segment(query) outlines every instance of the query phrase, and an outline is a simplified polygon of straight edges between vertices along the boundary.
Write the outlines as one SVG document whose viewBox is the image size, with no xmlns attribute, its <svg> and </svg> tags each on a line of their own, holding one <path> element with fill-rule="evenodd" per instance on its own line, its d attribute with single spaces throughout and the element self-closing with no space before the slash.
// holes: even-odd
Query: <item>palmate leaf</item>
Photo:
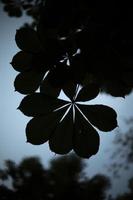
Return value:
<svg viewBox="0 0 133 200">
<path fill-rule="evenodd" d="M 130 80 L 130 88 L 128 85 L 120 87 L 121 85 L 121 79 L 125 83 L 129 83 L 125 75 L 125 72 L 129 66 L 131 70 L 130 77 L 133 75 L 133 69 L 132 65 L 133 61 L 132 56 L 132 49 L 133 44 L 132 39 L 133 33 L 130 25 L 132 20 L 132 12 L 130 8 L 126 7 L 125 12 L 128 13 L 124 19 L 122 15 L 124 7 L 118 9 L 114 8 L 112 13 L 112 8 L 106 10 L 101 7 L 102 12 L 99 12 L 99 9 L 84 2 L 80 2 L 71 3 L 73 2 L 66 3 L 69 8 L 69 13 L 63 3 L 60 0 L 60 9 L 57 5 L 57 2 L 51 1 L 52 3 L 48 1 L 44 7 L 42 7 L 42 11 L 39 18 L 38 27 L 35 31 L 29 28 L 23 28 L 16 32 L 16 42 L 19 48 L 27 53 L 28 52 L 33 53 L 36 57 L 40 52 L 45 54 L 45 62 L 48 67 L 59 65 L 60 62 L 67 54 L 71 61 L 70 64 L 70 68 L 73 73 L 72 79 L 78 83 L 82 84 L 86 73 L 91 74 L 102 89 L 106 89 L 104 91 L 114 96 L 123 96 L 129 94 L 133 86 L 132 77 Z M 57 84 L 63 84 L 59 81 L 62 77 L 62 72 L 60 77 L 58 72 L 55 78 L 55 73 L 52 77 L 55 83 L 58 80 Z M 117 74 L 116 69 L 121 65 L 121 72 L 117 78 L 117 83 L 115 83 L 114 74 Z M 104 80 L 108 80 L 112 86 L 107 88 L 108 83 Z M 55 3 L 57 8 L 59 12 L 55 11 Z M 88 21 L 88 12 L 91 18 Z M 38 66 L 43 66 L 43 63 L 39 63 Z M 71 73 L 66 75 L 67 79 Z M 71 9 L 68 5 L 72 5 Z M 95 15 L 95 23 L 93 20 Z M 118 23 L 120 27 L 117 27 Z M 108 28 L 108 27 L 110 27 L 110 32 Z"/>
<path fill-rule="evenodd" d="M 77 155 L 84 158 L 88 158 L 97 153 L 99 148 L 100 139 L 95 127 L 103 131 L 110 131 L 117 127 L 117 116 L 115 111 L 111 108 L 107 106 L 101 105 L 83 105 L 75 102 L 78 99 L 90 99 L 95 98 L 98 93 L 98 88 L 94 84 L 90 84 L 90 85 L 83 87 L 79 92 L 74 85 L 71 87 L 76 89 L 70 92 L 68 86 L 64 90 L 68 95 L 69 98 L 71 98 L 71 102 L 62 100 L 56 97 L 47 95 L 44 93 L 36 93 L 25 96 L 20 105 L 19 108 L 25 115 L 34 117 L 30 121 L 27 125 L 26 130 L 27 141 L 33 144 L 42 144 L 49 141 L 49 146 L 52 151 L 58 154 L 64 154 L 68 153 L 73 149 Z M 92 88 L 97 89 L 92 93 Z M 74 95 L 72 98 L 72 94 Z"/>
<path fill-rule="evenodd" d="M 72 146 L 77 154 L 83 157 L 88 157 L 94 154 L 98 151 L 98 137 L 94 128 L 95 127 L 103 131 L 110 131 L 117 127 L 117 116 L 115 112 L 112 108 L 102 105 L 94 105 L 90 106 L 80 105 L 76 102 L 93 100 L 98 94 L 100 89 L 116 97 L 122 97 L 130 93 L 133 87 L 133 68 L 132 66 L 133 60 L 132 56 L 133 52 L 133 32 L 131 28 L 132 16 L 132 10 L 127 7 L 123 4 L 122 8 L 116 8 L 107 4 L 107 9 L 104 9 L 103 5 L 95 7 L 94 3 L 85 0 L 79 1 L 68 0 L 65 3 L 61 0 L 56 1 L 48 0 L 42 10 L 36 31 L 29 28 L 23 28 L 17 31 L 15 39 L 18 47 L 23 51 L 14 56 L 12 63 L 14 69 L 20 72 L 15 81 L 15 89 L 23 94 L 31 94 L 23 99 L 19 108 L 26 115 L 34 117 L 27 127 L 28 133 L 27 137 L 32 138 L 33 130 L 40 130 L 37 137 L 43 137 L 42 130 L 46 133 L 42 128 L 43 124 L 42 119 L 47 122 L 44 126 L 51 122 L 51 128 L 55 120 L 49 116 L 53 116 L 53 111 L 59 107 L 69 103 L 55 98 L 59 96 L 61 88 L 69 98 L 73 107 L 77 105 L 89 121 L 88 123 L 75 107 L 75 120 L 70 120 L 70 111 L 56 129 L 53 131 L 51 139 L 51 150 L 61 154 L 70 151 L 70 137 L 69 133 L 71 133 L 73 138 L 72 142 Z M 76 89 L 77 84 L 83 85 L 86 74 L 88 74 L 87 81 L 88 85 L 84 86 L 77 94 Z M 47 71 L 49 71 L 48 77 L 49 81 L 47 79 L 43 80 L 44 76 Z M 39 88 L 41 94 L 32 94 Z M 48 129 L 47 140 L 50 140 L 49 127 Z M 116 69 L 121 65 L 121 73 Z M 123 10 L 125 10 L 125 16 L 123 17 Z M 36 126 L 39 122 L 40 126 Z M 70 127 L 73 125 L 74 129 Z"/>
</svg>

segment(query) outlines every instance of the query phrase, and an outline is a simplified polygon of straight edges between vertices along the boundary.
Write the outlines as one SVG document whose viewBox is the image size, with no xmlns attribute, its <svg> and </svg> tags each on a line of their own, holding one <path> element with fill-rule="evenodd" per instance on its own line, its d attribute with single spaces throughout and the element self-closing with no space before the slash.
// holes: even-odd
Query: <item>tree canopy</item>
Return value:
<svg viewBox="0 0 133 200">
<path fill-rule="evenodd" d="M 19 199 L 25 200 L 34 199 L 44 199 L 48 200 L 51 199 L 69 199 L 67 198 L 76 199 L 91 199 L 102 200 L 106 199 L 106 193 L 110 186 L 110 182 L 109 178 L 103 175 L 98 174 L 91 178 L 85 178 L 83 173 L 85 166 L 84 162 L 78 157 L 73 154 L 69 156 L 63 156 L 63 157 L 51 160 L 49 168 L 47 170 L 42 164 L 38 157 L 31 157 L 23 159 L 20 163 L 16 164 L 14 161 L 9 160 L 5 162 L 6 167 L 0 170 L 0 180 L 2 180 L 2 184 L 0 186 L 0 198 L 6 200 L 10 199 L 14 199 L 18 200 Z M 4 181 L 5 180 L 11 180 L 12 189 L 9 189 Z"/>
<path fill-rule="evenodd" d="M 80 102 L 85 102 L 94 99 L 99 93 L 104 92 L 115 97 L 124 97 L 132 92 L 133 84 L 133 34 L 132 23 L 133 17 L 132 6 L 128 3 L 122 3 L 119 5 L 113 2 L 102 3 L 83 0 L 69 0 L 65 1 L 59 0 L 52 0 L 38 1 L 31 0 L 23 1 L 9 0 L 11 1 L 1 0 L 4 4 L 4 10 L 11 16 L 20 17 L 24 11 L 33 18 L 33 23 L 20 28 L 16 33 L 15 39 L 16 43 L 20 50 L 13 58 L 11 63 L 14 69 L 19 72 L 14 82 L 15 90 L 26 95 L 21 102 L 19 108 L 25 115 L 33 117 L 27 125 L 26 130 L 27 142 L 38 145 L 49 141 L 49 146 L 52 151 L 59 154 L 65 154 L 69 152 L 73 149 L 79 157 L 88 158 L 98 152 L 100 141 L 96 128 L 102 131 L 109 132 L 117 127 L 117 114 L 113 109 L 106 105 L 81 105 Z M 59 95 L 62 90 L 69 99 L 69 101 L 59 100 Z"/>
</svg>

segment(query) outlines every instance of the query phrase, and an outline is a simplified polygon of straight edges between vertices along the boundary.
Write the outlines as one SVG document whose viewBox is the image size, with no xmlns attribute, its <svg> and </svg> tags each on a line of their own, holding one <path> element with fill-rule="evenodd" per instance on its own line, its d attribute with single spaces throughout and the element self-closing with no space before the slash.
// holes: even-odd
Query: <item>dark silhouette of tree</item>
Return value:
<svg viewBox="0 0 133 200">
<path fill-rule="evenodd" d="M 21 161 L 18 165 L 11 161 L 6 161 L 6 168 L 0 170 L 7 175 L 7 179 L 11 178 L 12 184 L 12 189 L 9 189 L 3 182 L 0 186 L 0 199 L 17 199 L 27 200 L 30 199 L 69 199 L 67 198 L 76 199 L 84 199 L 88 200 L 89 199 L 102 200 L 106 199 L 107 195 L 106 192 L 110 187 L 110 183 L 109 179 L 105 176 L 101 175 L 97 175 L 91 178 L 85 178 L 83 175 L 83 171 L 85 166 L 82 160 L 74 155 L 66 156 L 52 160 L 48 169 L 45 169 L 42 165 L 39 159 L 35 157 L 27 158 Z M 0 178 L 1 180 L 1 175 Z"/>
<path fill-rule="evenodd" d="M 4 185 L 0 185 L 0 199 L 3 200 L 9 200 L 7 199 L 14 200 L 15 199 L 15 195 L 13 191 Z"/>
<path fill-rule="evenodd" d="M 26 27 L 30 27 L 35 28 L 36 24 L 37 21 L 40 14 L 39 15 L 41 7 L 42 6 L 44 1 L 42 0 L 0 0 L 3 4 L 3 10 L 7 13 L 9 17 L 18 17 L 16 18 L 23 16 L 21 15 L 25 14 L 30 17 L 31 17 L 32 21 L 31 23 L 24 23 L 25 28 Z"/>
<path fill-rule="evenodd" d="M 133 119 L 131 118 L 127 120 L 125 120 L 125 125 L 128 127 L 126 131 L 122 131 L 121 129 L 118 130 L 113 142 L 114 147 L 114 151 L 111 154 L 111 166 L 110 164 L 109 169 L 110 173 L 112 171 L 115 177 L 117 176 L 121 176 L 120 174 L 122 170 L 124 171 L 133 169 L 132 168 L 133 160 Z"/>
<path fill-rule="evenodd" d="M 133 56 L 133 31 L 131 26 L 133 18 L 132 6 L 127 3 L 118 4 L 109 2 L 103 3 L 100 2 L 96 3 L 84 0 L 69 0 L 65 1 L 59 0 L 31 1 L 17 1 L 13 0 L 9 1 L 2 0 L 6 12 L 11 16 L 21 16 L 24 9 L 27 14 L 33 17 L 34 23 L 34 29 L 30 27 L 23 27 L 18 30 L 15 37 L 16 43 L 21 51 L 14 56 L 11 63 L 14 69 L 20 72 L 17 76 L 14 82 L 15 89 L 19 92 L 26 95 L 18 108 L 25 114 L 34 118 L 27 124 L 26 131 L 27 141 L 33 144 L 39 145 L 48 141 L 51 150 L 56 153 L 61 154 L 65 154 L 69 152 L 73 149 L 78 155 L 84 158 L 88 158 L 98 152 L 100 140 L 95 127 L 102 131 L 110 131 L 117 127 L 117 115 L 113 109 L 104 105 L 95 105 L 91 106 L 81 105 L 80 102 L 85 102 L 94 99 L 101 92 L 105 92 L 115 97 L 124 97 L 132 92 L 133 84 Z M 58 98 L 61 90 L 69 97 L 70 101 L 65 101 Z"/>
</svg>

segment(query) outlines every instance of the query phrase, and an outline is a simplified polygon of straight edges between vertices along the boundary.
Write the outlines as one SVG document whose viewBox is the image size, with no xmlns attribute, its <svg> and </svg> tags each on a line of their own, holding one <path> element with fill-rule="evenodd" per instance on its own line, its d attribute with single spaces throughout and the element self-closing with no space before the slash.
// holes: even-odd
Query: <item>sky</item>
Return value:
<svg viewBox="0 0 133 200">
<path fill-rule="evenodd" d="M 23 115 L 17 108 L 21 101 L 24 96 L 14 91 L 14 87 L 13 83 L 17 73 L 10 65 L 12 58 L 19 50 L 15 43 L 15 35 L 16 31 L 22 24 L 28 20 L 26 16 L 24 16 L 21 18 L 13 18 L 9 17 L 2 11 L 2 7 L 0 5 L 0 97 L 1 95 L 0 102 L 0 169 L 3 165 L 5 160 L 10 159 L 19 162 L 22 158 L 32 156 L 39 156 L 45 165 L 48 166 L 48 161 L 51 159 L 56 158 L 56 155 L 49 150 L 48 144 L 38 145 L 40 146 L 35 146 L 26 142 L 25 129 L 26 125 L 30 118 Z M 87 165 L 86 171 L 89 176 L 93 176 L 94 174 L 106 172 L 108 176 L 109 175 L 104 165 L 110 163 L 109 151 L 113 150 L 112 146 L 112 142 L 116 134 L 115 130 L 108 133 L 104 133 L 100 132 L 100 136 L 101 142 L 99 151 L 96 155 L 85 161 Z M 133 94 L 129 95 L 125 99 L 121 98 L 115 98 L 103 94 L 98 96 L 97 98 L 93 100 L 88 102 L 88 104 L 102 104 L 110 106 L 115 109 L 118 115 L 118 125 L 122 130 L 126 130 L 126 126 L 123 122 L 123 120 L 133 116 L 133 108 L 132 104 L 133 100 Z M 125 180 L 127 176 L 126 174 L 121 177 L 123 184 L 119 184 L 118 180 L 114 184 L 115 192 L 121 192 L 126 185 Z M 65 99 L 63 94 L 59 97 Z"/>
</svg>

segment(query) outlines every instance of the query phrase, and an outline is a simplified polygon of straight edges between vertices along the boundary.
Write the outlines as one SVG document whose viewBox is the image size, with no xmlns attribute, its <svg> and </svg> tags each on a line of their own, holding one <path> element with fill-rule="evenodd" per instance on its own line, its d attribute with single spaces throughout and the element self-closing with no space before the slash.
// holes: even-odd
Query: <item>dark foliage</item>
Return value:
<svg viewBox="0 0 133 200">
<path fill-rule="evenodd" d="M 3 8 L 6 13 L 7 11 L 8 16 L 13 17 L 21 17 L 24 12 L 28 15 L 32 17 L 34 19 L 32 20 L 37 20 L 41 8 L 40 8 L 43 3 L 43 0 L 1 0 L 1 2 L 2 2 L 4 6 Z"/>
<path fill-rule="evenodd" d="M 76 104 L 79 101 L 87 101 L 93 99 L 101 92 L 105 92 L 115 97 L 124 97 L 132 92 L 133 84 L 133 33 L 131 25 L 133 18 L 132 6 L 126 2 L 119 5 L 115 3 L 108 2 L 104 4 L 101 2 L 96 3 L 84 0 L 69 0 L 65 1 L 59 0 L 33 1 L 19 1 L 19 4 L 14 0 L 2 2 L 9 8 L 7 10 L 9 15 L 20 16 L 23 9 L 32 16 L 36 25 L 34 29 L 27 27 L 22 28 L 17 31 L 15 38 L 17 46 L 21 49 L 13 58 L 11 63 L 15 70 L 20 72 L 17 76 L 14 83 L 15 89 L 21 93 L 27 95 L 22 101 L 19 108 L 24 114 L 35 117 L 27 124 L 26 133 L 28 142 L 35 144 L 41 144 L 49 140 L 49 145 L 51 150 L 57 153 L 62 154 L 68 153 L 72 148 L 81 157 L 87 158 L 97 153 L 99 146 L 99 137 L 93 126 L 103 131 L 111 131 L 117 126 L 116 113 L 112 108 L 102 105 L 85 106 Z M 57 99 L 62 89 L 71 101 L 67 102 Z M 69 104 L 70 109 L 62 121 L 67 108 L 66 104 Z M 18 6 L 16 11 L 11 10 L 11 4 Z M 60 106 L 64 106 L 62 110 Z M 39 89 L 38 93 L 35 92 Z M 79 92 L 79 86 L 81 89 Z"/>
<path fill-rule="evenodd" d="M 132 170 L 133 158 L 133 119 L 131 118 L 127 120 L 124 121 L 126 122 L 125 125 L 127 125 L 128 129 L 125 131 L 120 131 L 122 130 L 117 131 L 117 134 L 115 138 L 114 139 L 114 143 L 115 147 L 114 151 L 111 155 L 111 163 L 112 163 L 109 168 L 109 171 L 113 173 L 114 175 L 114 177 L 121 176 L 121 171 L 126 172 L 127 169 L 128 171 Z"/>
<path fill-rule="evenodd" d="M 39 19 L 37 23 L 37 32 L 38 38 L 32 30 L 26 29 L 20 29 L 16 36 L 16 40 L 17 44 L 21 50 L 28 51 L 32 56 L 32 53 L 37 53 L 33 57 L 30 62 L 35 63 L 40 66 L 44 73 L 49 70 L 48 78 L 53 87 L 57 87 L 62 88 L 64 84 L 71 80 L 75 83 L 81 84 L 93 82 L 98 84 L 101 90 L 103 90 L 112 95 L 117 97 L 122 96 L 122 97 L 130 93 L 133 85 L 132 78 L 133 73 L 132 60 L 132 33 L 131 22 L 133 17 L 132 14 L 132 10 L 129 6 L 121 5 L 120 7 L 112 5 L 107 5 L 105 10 L 100 4 L 99 7 L 92 5 L 86 5 L 86 1 L 67 1 L 66 3 L 59 0 L 55 1 L 49 0 L 51 1 L 46 1 L 45 5 L 41 10 Z M 18 64 L 16 62 L 18 70 L 21 62 L 21 59 Z"/>
<path fill-rule="evenodd" d="M 110 187 L 110 182 L 108 177 L 101 175 L 97 175 L 90 179 L 83 176 L 83 171 L 85 166 L 83 161 L 73 155 L 69 156 L 65 156 L 51 161 L 49 169 L 45 169 L 42 165 L 39 159 L 34 157 L 30 158 L 26 158 L 19 163 L 18 165 L 12 162 L 13 161 L 8 161 L 8 166 L 6 162 L 6 168 L 1 171 L 7 175 L 7 179 L 11 178 L 12 184 L 12 189 L 9 189 L 4 182 L 0 186 L 0 199 L 6 199 L 4 200 L 13 199 L 19 200 L 18 199 L 26 200 L 33 199 L 31 200 L 42 199 L 69 199 L 67 198 L 76 199 L 83 199 L 87 200 L 88 199 L 103 200 L 107 197 L 106 192 Z M 13 169 L 12 164 L 15 165 L 15 170 Z"/>
<path fill-rule="evenodd" d="M 29 121 L 26 128 L 27 141 L 33 144 L 41 144 L 49 140 L 49 145 L 51 150 L 59 154 L 63 154 L 67 153 L 73 149 L 80 157 L 88 158 L 92 155 L 97 153 L 99 146 L 99 136 L 97 132 L 91 124 L 92 124 L 98 128 L 103 131 L 109 131 L 113 129 L 117 126 L 116 115 L 115 111 L 111 108 L 106 106 L 100 105 L 81 105 L 75 102 L 86 99 L 88 97 L 84 95 L 84 91 L 86 91 L 86 86 L 80 90 L 76 97 L 72 99 L 72 102 L 62 100 L 51 97 L 41 93 L 36 93 L 26 96 L 22 101 L 19 108 L 23 113 L 29 116 L 35 117 Z M 90 90 L 90 94 L 87 92 L 89 99 L 93 98 L 94 94 L 97 95 L 97 90 L 95 85 L 89 85 Z M 89 120 L 89 121 L 84 117 L 84 113 Z M 102 119 L 99 117 L 102 113 Z M 67 115 L 64 117 L 65 113 Z"/>
</svg>

